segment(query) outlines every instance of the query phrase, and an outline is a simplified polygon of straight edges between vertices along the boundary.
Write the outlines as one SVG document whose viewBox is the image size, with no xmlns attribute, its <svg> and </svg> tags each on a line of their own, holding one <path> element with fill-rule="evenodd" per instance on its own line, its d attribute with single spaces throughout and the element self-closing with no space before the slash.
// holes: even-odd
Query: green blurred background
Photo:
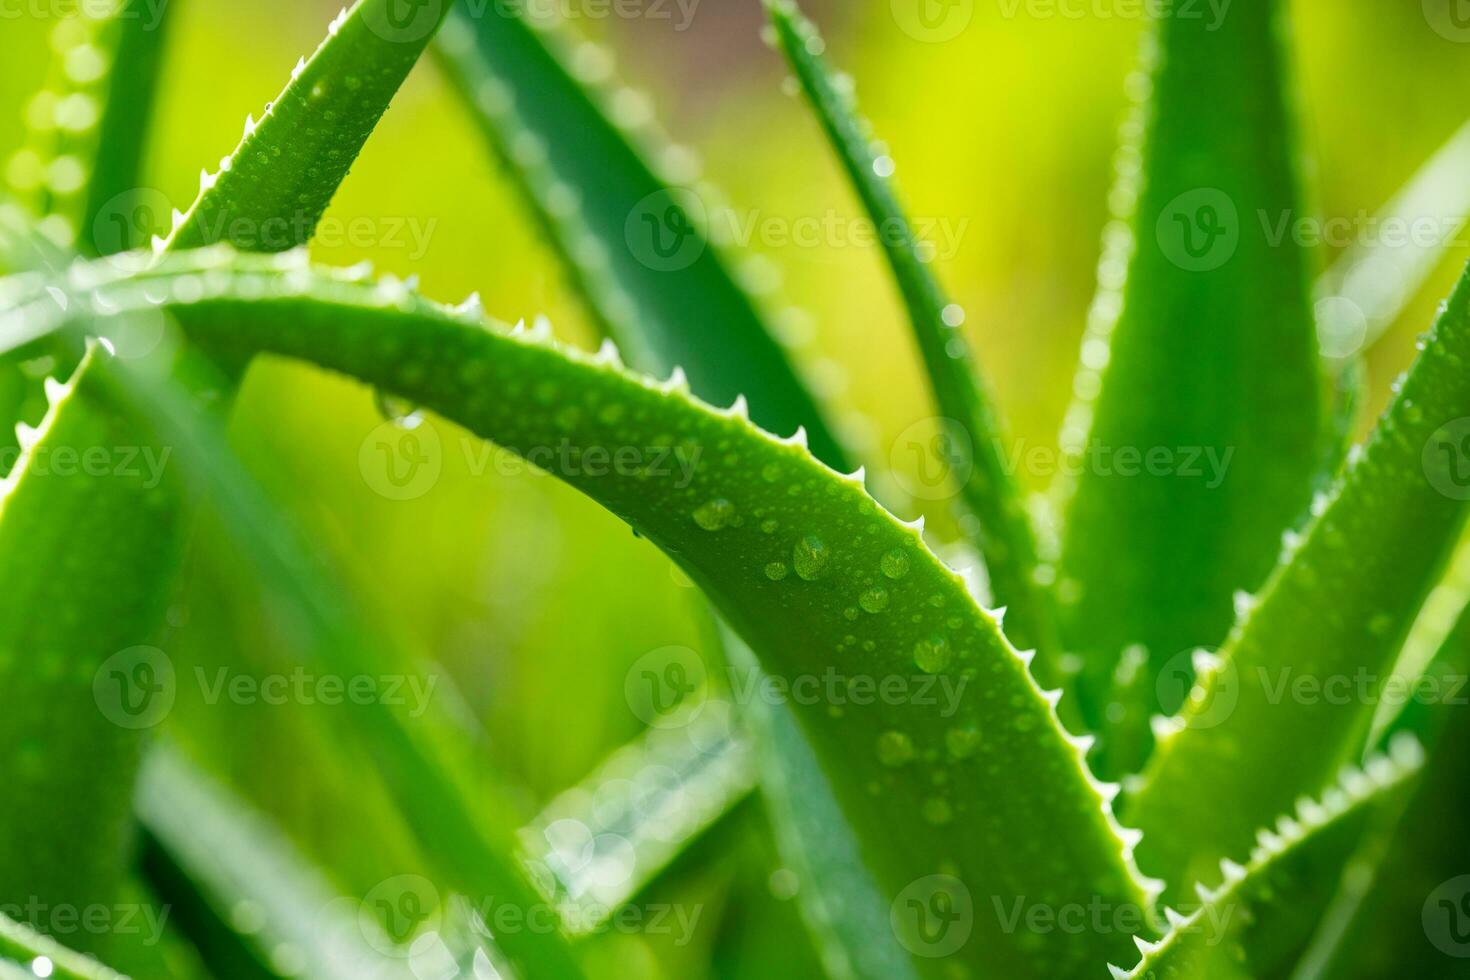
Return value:
<svg viewBox="0 0 1470 980">
<path fill-rule="evenodd" d="M 359 450 L 382 420 L 369 390 L 298 366 L 266 361 L 252 371 L 235 419 L 235 448 L 374 618 L 451 677 L 464 700 L 465 746 L 515 787 L 520 818 L 581 777 L 642 727 L 622 695 L 628 665 L 656 647 L 701 644 L 697 595 L 670 563 L 623 525 L 545 476 L 474 471 L 459 432 L 435 418 L 445 468 L 431 491 L 408 501 L 378 495 L 359 469 Z M 885 0 L 806 3 L 825 30 L 832 58 L 856 76 L 863 107 L 890 146 L 911 214 L 943 223 L 958 244 L 936 267 L 968 314 L 967 328 L 1019 444 L 1051 446 L 1068 400 L 1075 354 L 1091 295 L 1125 90 L 1143 24 L 1129 3 L 1085 0 L 1086 16 L 1034 16 L 1047 6 L 976 0 L 971 26 L 950 43 L 924 43 L 902 32 Z M 421 256 L 413 242 L 314 246 L 318 260 L 420 275 L 427 295 L 453 302 L 478 289 L 490 314 L 507 321 L 547 314 L 561 338 L 592 345 L 587 318 L 508 180 L 500 174 L 431 62 L 422 64 L 383 122 L 329 212 L 329 220 L 410 221 L 429 233 Z M 697 151 L 710 178 L 746 218 L 853 218 L 859 211 L 806 107 L 783 92 L 783 62 L 761 42 L 758 0 L 701 0 L 684 31 L 677 6 L 665 17 L 578 17 L 573 28 L 615 49 L 623 79 L 649 96 L 673 138 Z M 1435 33 L 1420 4 L 1297 0 L 1292 15 L 1310 199 L 1324 217 L 1376 210 L 1465 119 L 1457 95 L 1470 80 L 1470 48 Z M 169 726 L 189 750 L 269 810 L 351 891 L 414 868 L 413 850 L 372 778 L 372 759 L 352 755 L 333 708 L 208 705 L 185 683 Z M 235 147 L 244 118 L 276 94 L 299 56 L 313 50 L 337 5 L 313 0 L 172 0 L 177 9 L 149 179 L 180 208 L 193 199 L 199 172 Z M 808 311 L 794 321 L 813 376 L 834 402 L 863 416 L 871 464 L 904 463 L 889 449 L 902 429 L 931 413 L 896 297 L 876 249 L 833 241 L 817 247 L 756 245 L 781 280 L 780 301 Z M 692 945 L 624 935 L 597 940 L 595 954 L 624 976 L 813 975 L 811 963 L 753 807 L 658 887 L 705 908 Z M 188 598 L 172 611 L 169 651 L 181 671 L 236 662 L 258 671 L 289 669 L 294 657 L 273 624 L 273 600 L 207 525 L 201 532 Z M 22 143 L 25 104 L 46 78 L 49 21 L 17 12 L 46 4 L 8 3 L 0 32 L 0 160 Z M 1370 360 L 1374 412 L 1466 255 L 1458 246 Z M 944 534 L 942 502 L 929 514 Z"/>
</svg>

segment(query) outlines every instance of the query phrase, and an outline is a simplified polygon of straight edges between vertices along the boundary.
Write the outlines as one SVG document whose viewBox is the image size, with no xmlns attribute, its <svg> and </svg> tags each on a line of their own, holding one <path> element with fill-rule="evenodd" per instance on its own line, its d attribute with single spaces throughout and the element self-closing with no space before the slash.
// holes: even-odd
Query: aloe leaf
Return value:
<svg viewBox="0 0 1470 980">
<path fill-rule="evenodd" d="M 624 89 L 620 96 L 608 81 L 611 57 L 606 50 L 574 41 L 533 14 L 534 5 L 492 3 L 472 17 L 469 7 L 451 11 L 435 50 L 485 139 L 513 174 L 597 320 L 635 365 L 663 374 L 677 365 L 687 370 L 694 391 L 721 404 L 745 394 L 756 422 L 781 432 L 805 425 L 814 454 L 832 466 L 848 469 L 847 453 L 764 321 L 758 301 L 733 273 L 707 227 L 717 204 L 697 176 L 689 151 L 665 144 Z"/>
<path fill-rule="evenodd" d="M 417 4 L 405 21 L 394 0 L 360 0 L 331 23 L 328 36 L 310 59 L 300 60 L 285 91 L 267 107 L 260 121 L 248 116 L 243 139 L 235 151 L 221 160 L 217 173 L 203 172 L 199 196 L 186 215 L 176 215 L 171 235 L 158 248 L 181 249 L 224 242 L 253 253 L 285 251 L 305 244 L 365 142 L 449 10 L 451 4 Z"/>
<path fill-rule="evenodd" d="M 114 893 L 130 842 L 130 780 L 137 763 L 140 734 L 129 727 L 131 698 L 141 693 L 145 716 L 159 669 L 145 641 L 152 635 L 172 571 L 180 523 L 166 484 L 139 488 L 136 480 L 98 478 L 85 469 L 69 483 L 18 468 L 0 520 L 0 538 L 18 581 L 4 601 L 19 604 L 7 620 L 3 670 L 16 678 L 6 689 L 16 708 L 5 712 L 6 744 L 21 746 L 4 760 L 6 782 L 28 806 L 13 808 L 0 850 L 0 880 L 31 888 L 53 901 L 82 905 Z M 176 225 L 176 239 L 187 241 L 192 230 L 219 226 L 246 248 L 268 245 L 258 234 L 272 222 L 304 215 L 303 234 L 310 228 L 435 26 L 410 41 L 394 33 L 383 0 L 364 0 L 333 22 L 331 35 L 260 125 L 200 195 L 193 226 Z M 145 430 L 130 430 L 110 406 L 95 401 L 87 373 L 102 355 L 85 360 L 69 390 L 82 396 L 60 398 L 43 430 L 56 444 L 42 442 L 42 450 L 92 448 L 116 455 L 123 448 L 163 455 Z M 38 554 L 62 556 L 93 575 L 40 576 L 21 559 Z M 98 711 L 110 683 L 117 683 L 114 717 Z M 33 610 L 53 604 L 77 613 L 37 618 Z M 128 327 L 159 325 L 157 313 L 131 318 Z M 34 651 L 45 651 L 38 671 L 28 662 Z M 77 531 L 104 517 L 93 535 Z M 48 496 L 44 504 L 34 498 L 38 484 Z M 260 179 L 265 166 L 273 167 L 271 180 Z M 67 731 L 64 739 L 49 736 L 58 727 Z M 85 841 L 70 854 L 70 840 Z"/>
<path fill-rule="evenodd" d="M 152 576 L 132 574 L 135 564 L 167 566 L 178 544 L 165 508 L 171 476 L 166 455 L 149 457 L 157 466 L 121 465 L 151 446 L 86 377 L 86 361 L 71 385 L 48 383 L 49 411 L 38 430 L 22 429 L 23 457 L 0 487 L 0 582 L 0 674 L 7 707 L 0 714 L 0 743 L 10 748 L 0 758 L 0 783 L 17 806 L 7 807 L 0 842 L 0 875 L 6 902 L 79 908 L 112 901 L 121 888 L 130 830 L 128 774 L 135 768 L 144 730 L 157 721 L 156 710 L 171 694 L 157 668 L 157 649 L 145 645 L 167 601 L 166 588 Z M 105 953 L 106 935 L 86 934 L 78 944 Z M 88 542 L 80 563 L 77 541 Z"/>
<path fill-rule="evenodd" d="M 1470 378 L 1462 367 L 1470 357 L 1470 278 L 1458 284 L 1387 411 L 1330 496 L 1319 497 L 1303 537 L 1289 539 L 1283 561 L 1257 597 L 1239 596 L 1241 615 L 1217 666 L 1200 682 L 1174 732 L 1162 741 L 1127 812 L 1147 831 L 1139 859 L 1145 868 L 1182 888 L 1223 857 L 1239 856 L 1249 847 L 1252 828 L 1285 809 L 1304 788 L 1320 787 L 1340 765 L 1357 757 L 1365 748 L 1377 698 L 1332 694 L 1364 676 L 1374 692 L 1383 690 L 1404 637 L 1463 528 L 1467 495 L 1461 488 L 1460 426 L 1470 406 Z"/>
<path fill-rule="evenodd" d="M 1470 891 L 1470 847 L 1456 822 L 1445 820 L 1445 814 L 1462 813 L 1470 802 L 1465 793 L 1470 783 L 1470 710 L 1466 706 L 1468 670 L 1470 666 L 1470 613 L 1465 606 L 1465 575 L 1470 569 L 1470 552 L 1463 548 L 1452 573 L 1426 604 L 1414 632 L 1443 637 L 1436 654 L 1422 670 L 1399 669 L 1413 680 L 1412 695 L 1386 728 L 1397 739 L 1409 732 L 1430 748 L 1425 771 L 1401 818 L 1363 841 L 1341 881 L 1336 901 L 1293 979 L 1374 975 L 1385 970 L 1429 978 L 1457 976 L 1470 946 L 1458 939 L 1463 935 L 1463 899 Z M 1447 630 L 1434 621 L 1446 617 L 1451 621 Z"/>
<path fill-rule="evenodd" d="M 1349 246 L 1315 284 L 1318 331 L 1324 355 L 1337 370 L 1351 364 L 1353 356 L 1369 347 L 1391 327 L 1456 239 L 1470 213 L 1470 188 L 1463 176 L 1470 163 L 1470 124 L 1463 125 L 1383 208 L 1373 219 L 1379 234 Z"/>
<path fill-rule="evenodd" d="M 862 850 L 835 796 L 830 780 L 800 724 L 788 706 L 756 700 L 744 708 L 758 736 L 753 740 L 762 762 L 762 795 L 771 818 L 771 827 L 784 864 L 796 877 L 798 898 L 804 924 L 813 939 L 827 976 L 833 980 L 863 977 L 904 980 L 918 976 L 914 960 L 890 926 L 891 907 L 864 863 Z M 736 636 L 725 641 L 732 666 L 749 671 L 760 668 L 755 656 Z"/>
<path fill-rule="evenodd" d="M 695 840 L 753 788 L 754 774 L 750 745 L 733 730 L 728 705 L 703 702 L 668 715 L 636 741 L 622 747 L 579 784 L 553 798 L 519 835 L 529 862 L 555 884 L 553 899 L 573 937 L 591 934 L 637 894 Z"/>
<path fill-rule="evenodd" d="M 106 254 L 145 244 L 153 219 L 140 179 L 172 6 L 140 0 L 106 0 L 80 6 L 74 14 L 58 20 L 51 34 L 56 55 L 51 82 L 29 107 L 30 142 L 7 167 L 13 188 L 29 203 L 55 241 L 90 254 Z"/>
<path fill-rule="evenodd" d="M 1113 197 L 1119 215 L 1108 228 L 1100 271 L 1101 291 L 1091 312 L 1075 388 L 1078 398 L 1064 426 L 1062 444 L 1078 472 L 1067 499 L 1058 580 L 1064 642 L 1085 658 L 1081 686 L 1096 715 L 1120 650 L 1137 642 L 1149 651 L 1153 676 L 1192 646 L 1218 644 L 1230 627 L 1232 592 L 1258 587 L 1273 566 L 1281 531 L 1299 519 L 1310 497 L 1323 410 L 1305 255 L 1292 237 L 1275 226 L 1300 214 L 1286 90 L 1288 73 L 1279 41 L 1283 4 L 1261 1 L 1233 10 L 1226 19 L 1159 15 L 1147 39 L 1135 91 L 1146 96 L 1126 128 Z"/>
<path fill-rule="evenodd" d="M 1131 971 L 1112 967 L 1115 978 L 1189 977 L 1193 980 L 1243 980 L 1260 974 L 1250 967 L 1253 928 L 1280 912 L 1290 913 L 1292 906 L 1319 890 L 1322 882 L 1315 860 L 1325 854 L 1332 863 L 1379 810 L 1407 791 L 1423 764 L 1422 750 L 1411 738 L 1396 742 L 1391 756 L 1373 756 L 1362 770 L 1350 769 L 1317 800 L 1302 798 L 1288 815 L 1258 835 L 1245 866 L 1226 860 L 1220 866 L 1218 888 L 1199 887 L 1199 898 L 1187 916 L 1169 911 L 1170 931 L 1159 943 L 1139 942 L 1142 958 Z"/>
<path fill-rule="evenodd" d="M 158 299 L 207 348 L 301 356 L 423 405 L 553 470 L 675 557 L 759 655 L 768 673 L 789 683 L 826 672 L 890 684 L 883 698 L 856 698 L 835 717 L 822 706 L 794 706 L 863 849 L 864 860 L 902 925 L 913 909 L 951 912 L 973 901 L 964 935 L 941 929 L 956 946 L 936 950 L 967 965 L 978 976 L 1051 976 L 1127 944 L 1121 933 L 1081 937 L 1011 931 L 999 911 L 1036 896 L 1147 908 L 1149 885 L 1131 870 L 1128 839 L 1105 806 L 1114 789 L 1095 783 L 1080 759 L 1088 742 L 1068 735 L 1055 718 L 1056 692 L 1042 692 L 991 616 L 975 604 L 962 579 L 932 555 L 917 532 L 883 512 L 854 478 L 841 478 L 816 461 L 798 439 L 778 440 L 751 426 L 738 407 L 720 412 L 695 401 L 678 379 L 659 385 L 623 371 L 606 356 L 592 358 L 487 327 L 476 310 L 459 312 L 426 303 L 396 280 L 371 283 L 306 271 L 294 255 L 267 261 L 216 251 L 167 262 L 152 275 L 98 283 L 91 292 L 103 319 Z M 564 467 L 535 451 L 566 439 L 598 459 L 602 450 L 642 448 L 639 465 Z M 899 929 L 925 975 L 944 967 L 921 933 Z M 93 274 L 113 275 L 97 266 L 77 273 L 78 287 Z M 975 820 L 985 820 L 995 833 L 971 833 Z M 1019 768 L 1033 775 L 1020 785 L 1009 775 Z M 68 320 L 53 304 L 52 322 Z"/>
<path fill-rule="evenodd" d="M 899 202 L 889 174 L 893 163 L 873 136 L 870 123 L 860 117 L 852 91 L 840 85 L 818 53 L 825 48 L 815 26 L 788 0 L 765 0 L 777 41 L 799 80 L 867 213 L 874 223 L 903 300 L 939 411 L 961 427 L 973 451 L 962 461 L 972 465 L 958 490 L 979 523 L 977 546 L 984 557 L 995 601 L 1008 609 L 1007 633 L 1018 645 L 1056 654 L 1055 622 L 1049 591 L 1041 584 L 1036 538 L 1020 492 L 1003 458 L 1004 436 L 998 415 L 970 357 L 961 327 L 965 312 L 946 295 L 923 255 L 922 246 Z M 1061 677 L 1053 670 L 1040 675 L 1054 683 Z M 1043 655 L 1037 670 L 1048 661 Z"/>
<path fill-rule="evenodd" d="M 136 808 L 147 834 L 144 865 L 175 911 L 175 917 L 214 969 L 231 976 L 270 977 L 309 976 L 326 980 L 374 977 L 406 979 L 412 977 L 406 949 L 400 950 L 372 916 L 360 914 L 362 903 L 343 898 L 276 827 L 191 764 L 172 745 L 155 745 L 139 775 Z"/>
<path fill-rule="evenodd" d="M 49 976 L 58 980 L 124 980 L 119 974 L 89 957 L 68 949 L 0 912 L 0 978 L 7 980 L 34 980 L 38 977 Z"/>
</svg>

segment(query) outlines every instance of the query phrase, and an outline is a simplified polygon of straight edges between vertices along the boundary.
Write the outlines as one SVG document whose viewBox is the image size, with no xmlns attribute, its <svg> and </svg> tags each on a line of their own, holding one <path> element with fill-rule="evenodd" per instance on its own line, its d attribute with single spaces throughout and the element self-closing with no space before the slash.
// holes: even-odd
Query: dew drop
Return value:
<svg viewBox="0 0 1470 980">
<path fill-rule="evenodd" d="M 774 533 L 779 527 L 779 522 L 774 519 L 766 519 L 761 523 L 760 528 L 763 533 L 770 534 Z"/>
<path fill-rule="evenodd" d="M 875 586 L 863 592 L 859 599 L 859 604 L 866 612 L 875 614 L 884 610 L 889 602 L 889 595 L 886 589 L 881 586 Z"/>
<path fill-rule="evenodd" d="M 894 160 L 889 156 L 885 154 L 877 157 L 873 161 L 872 168 L 875 175 L 881 178 L 887 178 L 893 176 L 896 170 L 896 166 Z"/>
<path fill-rule="evenodd" d="M 952 654 L 948 639 L 936 633 L 914 645 L 914 662 L 919 669 L 930 674 L 936 674 L 945 670 L 951 662 Z"/>
<path fill-rule="evenodd" d="M 858 619 L 860 614 L 858 607 L 854 606 L 848 606 L 843 611 L 843 617 L 849 621 L 854 621 Z"/>
<path fill-rule="evenodd" d="M 908 573 L 910 566 L 910 561 L 905 551 L 901 548 L 890 551 L 884 555 L 881 561 L 881 569 L 883 574 L 890 579 L 895 580 L 901 579 Z"/>
<path fill-rule="evenodd" d="M 776 561 L 767 564 L 764 569 L 764 573 L 769 580 L 776 581 L 780 581 L 788 577 L 789 571 L 788 567 L 784 562 Z"/>
<path fill-rule="evenodd" d="M 695 509 L 693 516 L 696 523 L 702 528 L 709 531 L 717 531 L 729 525 L 735 517 L 736 508 L 729 500 L 722 498 L 717 498 L 706 502 Z"/>
<path fill-rule="evenodd" d="M 950 728 L 945 735 L 946 746 L 951 756 L 958 760 L 970 758 L 977 750 L 980 742 L 980 732 L 972 726 Z"/>
<path fill-rule="evenodd" d="M 914 753 L 914 746 L 908 735 L 897 731 L 888 731 L 879 736 L 878 743 L 878 758 L 883 765 L 895 768 L 905 765 L 912 760 Z"/>
<path fill-rule="evenodd" d="M 384 419 L 402 428 L 410 430 L 417 428 L 423 421 L 422 411 L 410 401 L 388 393 L 378 389 L 375 393 L 375 405 Z"/>
<path fill-rule="evenodd" d="M 807 581 L 814 581 L 826 575 L 831 556 L 830 551 L 824 542 L 814 535 L 806 535 L 793 547 L 793 565 L 799 577 Z"/>
</svg>

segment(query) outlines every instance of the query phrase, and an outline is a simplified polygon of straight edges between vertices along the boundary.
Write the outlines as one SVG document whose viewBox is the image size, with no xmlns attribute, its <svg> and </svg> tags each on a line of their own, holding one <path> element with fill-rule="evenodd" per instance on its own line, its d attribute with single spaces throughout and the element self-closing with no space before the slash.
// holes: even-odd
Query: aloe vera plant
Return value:
<svg viewBox="0 0 1470 980">
<path fill-rule="evenodd" d="M 1319 285 L 1315 320 L 1306 245 L 1255 222 L 1257 214 L 1297 215 L 1302 187 L 1281 5 L 1251 2 L 1215 23 L 1164 14 L 1149 28 L 1091 322 L 1062 443 L 1086 462 L 1046 510 L 1011 469 L 987 360 L 889 181 L 893 166 L 813 24 L 786 0 L 767 2 L 768 30 L 872 224 L 935 405 L 974 451 L 952 489 L 986 582 L 952 568 L 905 501 L 867 474 L 738 268 L 707 193 L 606 80 L 605 50 L 572 45 L 538 15 L 514 6 L 358 0 L 218 167 L 204 167 L 196 202 L 141 251 L 136 200 L 164 33 L 122 1 L 61 28 L 54 113 L 10 169 L 17 201 L 0 212 L 0 404 L 20 425 L 0 513 L 5 814 L 0 815 L 0 972 L 7 976 L 418 976 L 572 977 L 694 971 L 695 922 L 669 947 L 649 921 L 631 955 L 603 936 L 731 859 L 719 823 L 766 821 L 778 855 L 768 890 L 798 901 L 811 949 L 763 950 L 838 977 L 1368 977 L 1396 967 L 1449 977 L 1466 954 L 1464 842 L 1433 824 L 1459 799 L 1467 579 L 1455 554 L 1466 519 L 1470 272 L 1456 285 L 1368 438 L 1352 440 L 1363 372 L 1342 369 L 1345 302 L 1376 331 L 1404 305 L 1365 286 L 1387 259 L 1370 246 L 1349 253 Z M 651 686 L 650 728 L 540 808 L 528 806 L 494 745 L 465 749 L 443 707 L 369 698 L 313 732 L 374 762 L 353 781 L 384 804 L 360 816 L 415 856 L 414 871 L 371 886 L 264 813 L 153 728 L 208 746 L 210 737 L 169 714 L 180 680 L 168 651 L 198 577 L 196 514 L 212 513 L 232 564 L 269 596 L 259 613 L 301 666 L 342 682 L 429 667 L 374 624 L 232 450 L 225 423 L 249 364 L 292 361 L 372 388 L 396 442 L 363 443 L 419 465 L 430 430 L 488 441 L 568 485 L 661 552 L 703 597 L 708 662 L 679 648 L 628 681 Z M 414 279 L 315 262 L 306 248 L 397 92 L 441 26 L 440 66 L 538 219 L 605 341 L 597 353 L 487 315 L 479 293 L 457 306 L 433 301 Z M 135 900 L 177 912 L 165 932 L 192 960 L 167 955 L 116 923 L 70 933 L 57 910 L 122 909 Z M 1216 480 L 1101 466 L 1095 447 L 1214 460 Z M 126 446 L 161 462 L 149 479 L 56 463 Z M 1454 141 L 1390 208 L 1427 208 L 1461 153 Z M 740 918 L 705 925 L 710 960 L 763 971 L 730 945 Z M 1407 711 L 1388 710 L 1377 696 L 1392 675 L 1442 692 Z M 1400 264 L 1418 284 L 1439 248 L 1423 245 Z M 689 262 L 657 247 L 676 230 Z M 727 682 L 693 676 L 690 667 L 729 669 Z"/>
</svg>

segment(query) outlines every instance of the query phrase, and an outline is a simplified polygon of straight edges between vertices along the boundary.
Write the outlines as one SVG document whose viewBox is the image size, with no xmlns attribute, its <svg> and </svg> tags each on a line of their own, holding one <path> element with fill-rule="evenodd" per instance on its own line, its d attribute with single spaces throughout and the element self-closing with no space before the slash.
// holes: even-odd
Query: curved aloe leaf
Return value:
<svg viewBox="0 0 1470 980">
<path fill-rule="evenodd" d="M 1139 105 L 1120 154 L 1114 201 L 1130 205 L 1108 229 L 1100 274 L 1102 289 L 1090 316 L 1074 404 L 1063 431 L 1063 446 L 1080 469 L 1067 503 L 1058 577 L 1064 642 L 1085 659 L 1082 687 L 1097 721 L 1117 655 L 1131 643 L 1146 647 L 1154 677 L 1176 656 L 1194 646 L 1218 644 L 1230 627 L 1232 592 L 1259 586 L 1273 565 L 1281 532 L 1305 512 L 1315 472 L 1322 400 L 1304 253 L 1276 223 L 1297 219 L 1300 207 L 1281 44 L 1282 4 L 1264 1 L 1233 7 L 1226 18 L 1160 16 L 1145 44 L 1146 104 Z"/>
<path fill-rule="evenodd" d="M 119 974 L 91 958 L 72 951 L 46 937 L 0 913 L 0 978 L 7 980 L 34 980 L 38 977 L 49 976 L 58 980 L 125 980 Z"/>
<path fill-rule="evenodd" d="M 788 0 L 766 0 L 766 7 L 777 38 L 874 225 L 900 290 L 939 410 L 963 428 L 972 446 L 974 465 L 958 490 L 979 522 L 977 546 L 984 557 L 996 603 L 1007 608 L 1007 634 L 1020 646 L 1042 650 L 1038 671 L 1057 653 L 1050 593 L 1041 583 L 1035 534 L 1018 489 L 1002 455 L 1005 443 L 997 413 L 971 361 L 962 331 L 963 311 L 949 300 L 922 255 L 921 244 L 904 213 L 885 168 L 886 156 L 875 143 L 869 123 L 859 117 L 854 96 L 840 87 L 817 52 L 823 47 L 815 26 Z M 1038 675 L 1054 684 L 1061 678 L 1056 668 Z"/>
<path fill-rule="evenodd" d="M 1462 278 L 1385 415 L 1332 494 L 1313 504 L 1314 518 L 1300 540 L 1289 540 L 1285 559 L 1256 598 L 1240 596 L 1242 617 L 1222 652 L 1221 665 L 1202 680 L 1180 723 L 1184 727 L 1162 741 L 1145 775 L 1146 783 L 1127 811 L 1148 832 L 1139 856 L 1144 867 L 1180 889 L 1224 857 L 1239 857 L 1250 845 L 1253 828 L 1286 809 L 1301 789 L 1321 786 L 1342 763 L 1353 761 L 1365 748 L 1377 698 L 1336 694 L 1363 677 L 1375 693 L 1387 682 L 1402 640 L 1460 532 L 1466 515 L 1460 429 L 1470 408 L 1470 376 L 1462 367 L 1470 358 L 1470 278 Z"/>
<path fill-rule="evenodd" d="M 904 916 L 970 907 L 963 934 L 941 930 L 956 946 L 940 950 L 981 976 L 1052 976 L 1127 944 L 1121 933 L 1063 937 L 1008 928 L 1006 915 L 1029 899 L 1148 907 L 1147 885 L 1132 871 L 1124 837 L 1105 804 L 1116 789 L 1096 784 L 1080 760 L 1088 741 L 1068 736 L 1055 719 L 1056 692 L 1046 694 L 957 575 L 933 557 L 916 531 L 885 514 L 855 479 L 839 477 L 817 462 L 797 439 L 779 441 L 752 427 L 739 408 L 718 412 L 692 399 L 679 381 L 659 385 L 628 374 L 609 362 L 487 328 L 476 311 L 454 312 L 420 300 L 399 282 L 362 283 L 345 276 L 311 275 L 292 255 L 273 261 L 213 252 L 169 262 L 150 276 L 97 283 L 89 292 L 102 318 L 159 299 L 206 348 L 301 356 L 410 398 L 525 456 L 566 439 L 582 451 L 576 466 L 547 461 L 556 474 L 604 505 L 680 562 L 760 656 L 767 671 L 788 683 L 831 671 L 864 684 L 887 684 L 885 697 L 793 709 L 829 773 L 874 879 L 895 904 L 894 919 L 926 975 L 944 969 L 921 920 L 906 924 Z M 594 462 L 619 448 L 623 465 Z M 95 266 L 74 280 L 82 289 L 89 274 L 112 275 Z"/>
<path fill-rule="evenodd" d="M 677 365 L 687 370 L 694 391 L 721 404 L 745 394 L 756 422 L 781 432 L 805 425 L 814 454 L 834 467 L 849 469 L 846 453 L 762 317 L 757 300 L 732 274 L 706 226 L 715 206 L 706 187 L 697 184 L 687 151 L 660 145 L 652 164 L 640 145 L 663 141 L 623 94 L 622 109 L 608 80 L 610 53 L 590 45 L 577 45 L 519 4 L 490 4 L 472 17 L 469 8 L 452 10 L 436 47 L 463 100 L 497 155 L 508 165 L 596 317 L 635 365 L 663 374 Z"/>
<path fill-rule="evenodd" d="M 1139 943 L 1143 959 L 1130 971 L 1113 967 L 1114 978 L 1190 978 L 1194 980 L 1244 980 L 1261 974 L 1248 963 L 1254 951 L 1252 930 L 1281 912 L 1289 914 L 1295 903 L 1314 905 L 1324 880 L 1316 860 L 1323 856 L 1333 865 L 1379 809 L 1394 807 L 1423 765 L 1422 751 L 1412 739 L 1396 742 L 1392 755 L 1371 758 L 1362 771 L 1350 770 L 1317 801 L 1301 798 L 1291 815 L 1276 822 L 1274 829 L 1260 832 L 1245 867 L 1226 860 L 1220 867 L 1221 884 L 1215 889 L 1199 886 L 1199 901 L 1189 915 L 1169 914 L 1171 930 L 1159 943 Z"/>
</svg>

